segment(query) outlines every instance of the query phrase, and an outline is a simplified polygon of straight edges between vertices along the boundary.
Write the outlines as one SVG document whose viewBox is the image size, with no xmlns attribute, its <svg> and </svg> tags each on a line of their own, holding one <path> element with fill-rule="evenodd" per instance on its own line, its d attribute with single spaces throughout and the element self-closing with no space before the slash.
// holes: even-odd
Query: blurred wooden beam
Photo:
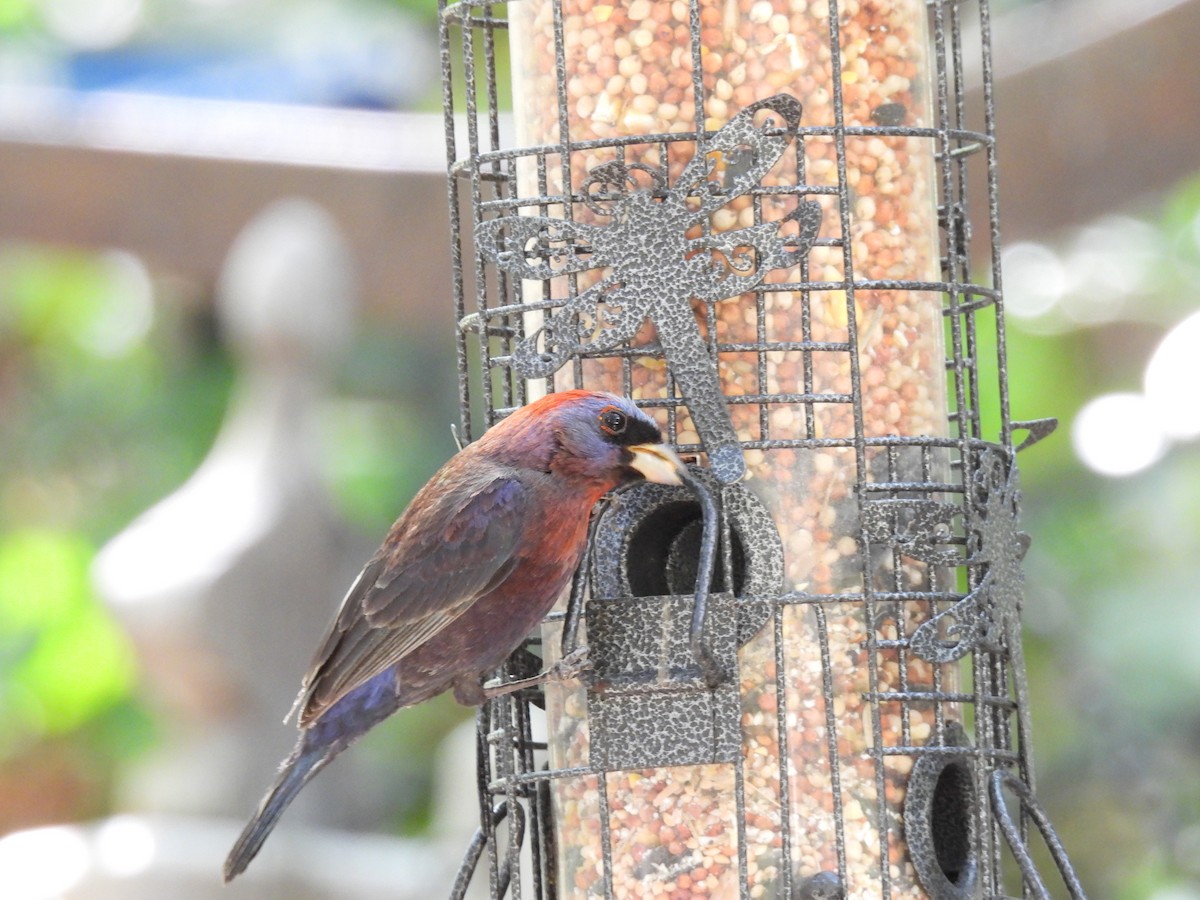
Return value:
<svg viewBox="0 0 1200 900">
<path fill-rule="evenodd" d="M 113 95 L 67 101 L 64 94 L 27 95 L 20 110 L 9 104 L 0 111 L 0 240 L 27 240 L 93 247 L 119 247 L 139 255 L 150 264 L 211 286 L 237 233 L 258 212 L 277 197 L 300 196 L 319 202 L 340 223 L 355 254 L 367 316 L 420 328 L 448 329 L 452 320 L 444 144 L 441 117 Z"/>
<path fill-rule="evenodd" d="M 1005 241 L 1047 236 L 1066 227 L 1082 224 L 1163 191 L 1200 170 L 1200 139 L 1194 111 L 1200 107 L 1200 56 L 1194 48 L 1200 32 L 1200 3 L 1195 0 L 1047 0 L 997 17 L 992 26 L 1002 229 Z"/>
<path fill-rule="evenodd" d="M 302 195 L 321 204 L 340 222 L 357 256 L 369 316 L 418 328 L 449 328 L 449 229 L 446 202 L 444 141 L 440 116 L 232 103 L 191 99 L 8 91 L 0 105 L 0 238 L 125 248 L 155 265 L 211 285 L 236 233 L 260 209 L 279 196 Z M 1191 47 L 1200 31 L 1200 0 L 1047 0 L 995 17 L 993 39 L 1003 235 L 1006 240 L 1045 236 L 1167 188 L 1200 168 L 1194 111 L 1200 100 L 1200 55 Z"/>
</svg>

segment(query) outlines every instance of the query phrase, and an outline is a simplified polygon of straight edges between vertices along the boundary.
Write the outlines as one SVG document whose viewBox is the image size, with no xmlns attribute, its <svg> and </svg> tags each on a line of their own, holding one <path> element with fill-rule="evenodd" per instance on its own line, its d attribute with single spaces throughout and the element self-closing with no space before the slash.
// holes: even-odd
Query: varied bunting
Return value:
<svg viewBox="0 0 1200 900">
<path fill-rule="evenodd" d="M 486 699 L 481 678 L 500 665 L 548 613 L 576 570 L 586 542 L 590 511 L 602 495 L 634 477 L 678 485 L 683 465 L 662 439 L 658 425 L 626 399 L 609 394 L 576 390 L 552 394 L 518 409 L 454 456 L 416 495 L 349 590 L 302 683 L 293 711 L 297 712 L 301 738 L 225 862 L 225 880 L 238 876 L 255 856 L 285 808 L 311 778 L 352 742 L 396 711 L 452 689 L 459 702 L 476 705 Z"/>
</svg>

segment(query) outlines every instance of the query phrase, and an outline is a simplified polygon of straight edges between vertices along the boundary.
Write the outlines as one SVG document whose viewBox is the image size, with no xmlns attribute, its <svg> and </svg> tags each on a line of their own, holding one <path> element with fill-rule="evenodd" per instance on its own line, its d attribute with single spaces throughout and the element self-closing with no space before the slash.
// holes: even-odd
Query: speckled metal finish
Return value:
<svg viewBox="0 0 1200 900">
<path fill-rule="evenodd" d="M 987 447 L 978 456 L 969 501 L 973 508 L 973 530 L 969 536 L 967 565 L 984 569 L 978 585 L 961 600 L 923 623 L 912 635 L 909 646 L 914 653 L 931 662 L 951 662 L 982 648 L 1000 652 L 1012 639 L 1023 581 L 1020 564 L 1029 546 L 1029 536 L 1017 531 L 1018 497 L 1016 486 L 1016 469 L 1002 449 Z M 925 545 L 930 545 L 942 528 L 940 522 L 922 539 Z"/>
<path fill-rule="evenodd" d="M 598 225 L 526 214 L 482 221 L 474 231 L 479 255 L 515 278 L 544 279 L 594 269 L 610 269 L 610 274 L 563 305 L 539 330 L 517 342 L 509 364 L 526 379 L 550 376 L 577 355 L 609 353 L 635 336 L 648 317 L 655 323 L 663 352 L 695 422 L 715 476 L 723 483 L 734 483 L 746 473 L 741 449 L 722 396 L 716 366 L 691 313 L 692 300 L 716 301 L 754 290 L 772 270 L 792 267 L 808 253 L 817 235 L 821 214 L 816 202 L 802 202 L 783 219 L 721 233 L 689 237 L 687 233 L 732 199 L 750 192 L 779 160 L 799 125 L 802 109 L 795 99 L 782 93 L 749 106 L 712 136 L 703 155 L 692 158 L 676 185 L 667 185 L 661 172 L 641 164 L 606 163 L 590 171 L 582 186 L 582 202 L 606 224 Z"/>
<path fill-rule="evenodd" d="M 852 32 L 868 4 L 684 0 L 676 4 L 537 1 L 541 98 L 550 98 L 528 146 L 506 147 L 496 74 L 511 20 L 531 3 L 440 2 L 462 437 L 468 440 L 544 390 L 600 386 L 634 395 L 685 458 L 698 457 L 695 488 L 638 485 L 609 496 L 594 513 L 589 548 L 566 606 L 497 676 L 515 680 L 586 643 L 591 668 L 567 688 L 528 689 L 490 701 L 478 714 L 480 825 L 451 896 L 462 897 L 477 866 L 493 897 L 711 896 L 799 900 L 1010 898 L 1002 872 L 1014 861 L 1023 877 L 1020 897 L 1050 896 L 1026 846 L 1031 828 L 1041 832 L 1072 899 L 1084 893 L 1035 794 L 1020 626 L 1026 536 L 1020 531 L 1017 453 L 1050 434 L 1054 420 L 1014 421 L 1008 404 L 987 0 L 910 0 L 929 25 L 930 94 L 863 108 L 862 78 L 893 84 L 920 76 L 872 72 L 863 44 L 914 39 L 877 28 Z M 623 101 L 679 111 L 668 90 L 690 97 L 712 118 L 651 133 L 572 136 L 584 108 L 591 122 L 658 120 Z M 579 24 L 658 15 L 655 27 L 604 62 L 595 45 L 563 40 Z M 882 149 L 922 144 L 933 180 L 924 212 L 879 191 L 912 175 Z M 769 50 L 795 69 L 735 85 L 736 41 L 721 45 L 723 69 L 712 64 L 713 41 L 749 33 L 762 40 L 745 72 Z M 910 217 L 928 216 L 928 266 L 919 277 L 897 262 Z M 966 52 L 981 53 L 984 106 L 966 110 Z M 825 43 L 806 46 L 786 14 L 823 16 Z M 651 45 L 679 53 L 682 82 L 668 68 L 640 70 Z M 900 296 L 932 298 L 933 315 L 902 325 Z M 788 519 L 778 498 L 800 506 L 815 483 L 827 491 L 807 518 Z M 805 81 L 810 54 L 839 76 L 820 86 Z M 602 97 L 583 96 L 579 73 L 605 70 Z M 942 417 L 911 415 L 899 401 L 943 405 Z M 972 233 L 969 208 L 986 209 L 987 234 Z M 658 798 L 691 796 L 686 818 Z M 716 550 L 711 582 L 703 584 L 703 548 Z M 652 783 L 633 812 L 627 786 Z M 765 770 L 754 757 L 776 753 Z"/>
<path fill-rule="evenodd" d="M 698 501 L 688 488 L 646 484 L 618 493 L 599 516 L 590 558 L 592 594 L 586 609 L 588 643 L 594 667 L 588 693 L 588 716 L 592 730 L 591 762 L 606 770 L 728 762 L 740 751 L 739 696 L 736 685 L 727 678 L 710 690 L 689 643 L 694 601 L 691 594 L 696 582 L 696 549 L 702 535 Z M 749 598 L 778 596 L 782 585 L 782 550 L 773 523 L 760 503 L 742 484 L 721 488 L 714 480 L 708 486 L 720 497 L 730 548 L 733 590 L 709 593 L 703 639 L 724 674 L 736 670 L 736 650 L 767 623 L 769 608 Z M 719 585 L 725 581 L 725 572 L 718 570 L 712 580 Z"/>
<path fill-rule="evenodd" d="M 939 753 L 924 755 L 918 759 L 909 778 L 904 808 L 904 824 L 909 849 L 922 881 L 932 900 L 969 900 L 979 894 L 979 858 L 972 850 L 975 843 L 973 806 L 979 794 L 976 772 L 970 753 L 970 742 L 964 730 L 955 722 L 946 727 L 945 741 Z"/>
</svg>

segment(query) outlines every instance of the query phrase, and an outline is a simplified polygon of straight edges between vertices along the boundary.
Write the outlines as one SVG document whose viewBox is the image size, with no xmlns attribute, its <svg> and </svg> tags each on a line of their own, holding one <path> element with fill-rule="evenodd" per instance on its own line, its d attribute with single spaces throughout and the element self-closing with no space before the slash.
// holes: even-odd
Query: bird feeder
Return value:
<svg viewBox="0 0 1200 900">
<path fill-rule="evenodd" d="M 1034 795 L 1019 624 L 1021 586 L 1016 453 L 1054 425 L 1009 419 L 998 249 L 987 4 L 915 0 L 517 0 L 501 6 L 465 0 L 440 6 L 463 437 L 470 437 L 541 393 L 577 387 L 625 393 L 656 417 L 704 489 L 642 485 L 618 492 L 595 512 L 589 550 L 570 596 L 498 678 L 523 678 L 584 644 L 592 666 L 582 677 L 492 700 L 478 715 L 481 827 L 465 858 L 456 896 L 485 857 L 492 897 L 964 898 L 1046 890 L 1026 847 L 1031 824 L 1042 832 L 1072 893 L 1080 888 Z M 966 53 L 981 55 L 982 109 L 969 109 Z M 503 58 L 512 68 L 513 120 L 499 112 Z M 697 590 L 698 575 L 715 521 L 713 578 Z M 1004 882 L 1005 853 L 1017 862 L 1018 882 Z"/>
</svg>

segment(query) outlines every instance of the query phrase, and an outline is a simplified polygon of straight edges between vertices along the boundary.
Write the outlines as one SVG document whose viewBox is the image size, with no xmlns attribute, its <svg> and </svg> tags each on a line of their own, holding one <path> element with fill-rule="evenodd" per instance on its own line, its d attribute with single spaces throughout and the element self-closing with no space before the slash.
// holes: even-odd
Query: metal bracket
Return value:
<svg viewBox="0 0 1200 900">
<path fill-rule="evenodd" d="M 1026 438 L 1014 449 L 1018 452 L 1032 446 L 1047 437 L 1055 431 L 1059 423 L 1058 418 L 1050 418 L 1022 421 L 1012 421 L 1011 426 L 1012 430 L 1024 430 L 1028 432 Z"/>
<path fill-rule="evenodd" d="M 763 627 L 769 617 L 768 605 L 743 602 L 745 597 L 776 596 L 782 585 L 782 545 L 767 511 L 744 485 L 704 487 L 720 498 L 722 547 L 715 577 L 707 578 L 695 551 L 705 515 L 696 494 L 690 488 L 643 484 L 616 494 L 598 521 L 591 551 L 591 596 L 586 609 L 587 637 L 594 667 L 588 693 L 592 766 L 607 770 L 731 761 L 741 750 L 738 679 L 734 676 L 738 648 Z M 714 684 L 697 653 L 697 641 L 724 677 Z M 692 469 L 691 478 L 712 481 L 706 470 Z M 695 598 L 704 591 L 703 611 Z"/>
</svg>

